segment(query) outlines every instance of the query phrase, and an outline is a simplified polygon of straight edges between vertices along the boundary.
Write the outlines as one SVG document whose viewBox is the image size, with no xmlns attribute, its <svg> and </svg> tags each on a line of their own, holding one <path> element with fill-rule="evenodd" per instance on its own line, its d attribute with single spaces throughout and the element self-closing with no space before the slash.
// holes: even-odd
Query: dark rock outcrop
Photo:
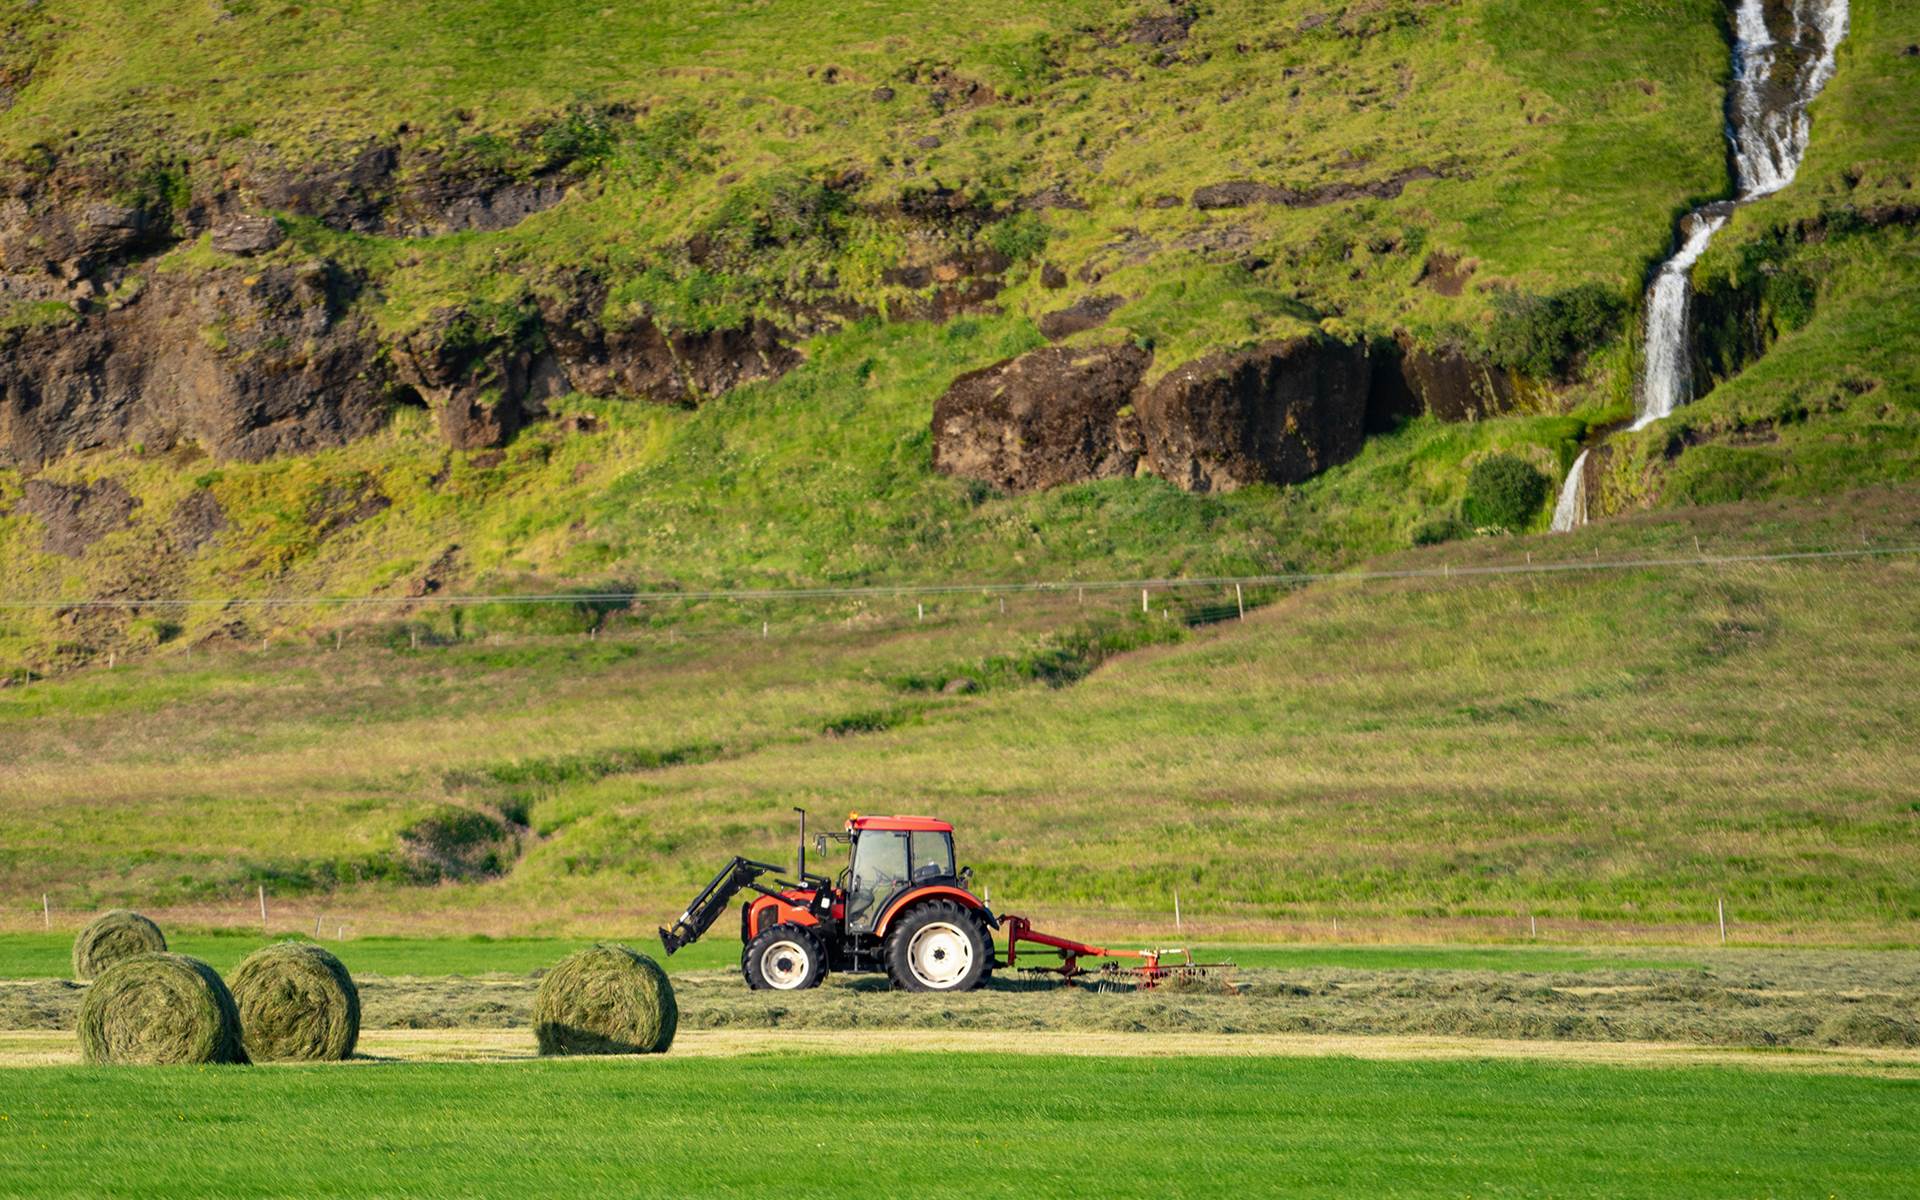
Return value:
<svg viewBox="0 0 1920 1200">
<path fill-rule="evenodd" d="M 765 319 L 753 318 L 743 326 L 695 332 L 668 333 L 650 319 L 639 317 L 609 327 L 603 316 L 608 290 L 603 281 L 584 272 L 565 277 L 541 302 L 540 315 L 553 362 L 567 389 L 598 396 L 622 395 L 666 404 L 691 405 L 746 383 L 779 377 L 803 360 L 786 332 Z"/>
<path fill-rule="evenodd" d="M 215 250 L 244 257 L 269 252 L 285 242 L 285 235 L 277 221 L 270 217 L 254 215 L 237 215 L 217 224 L 211 232 L 210 243 Z"/>
<path fill-rule="evenodd" d="M 1065 348 L 1046 348 L 961 376 L 937 402 L 933 420 L 935 469 L 943 473 L 981 480 L 1007 491 L 1029 491 L 1085 480 L 1127 477 L 1135 473 L 1142 454 L 1136 426 L 1128 406 L 1152 356 L 1131 344 L 1076 352 Z"/>
<path fill-rule="evenodd" d="M 1082 351 L 1050 346 L 960 377 L 936 405 L 933 425 L 935 469 L 1016 492 L 1099 479 L 1129 477 L 1144 468 L 1189 491 L 1226 491 L 1256 483 L 1296 483 L 1350 458 L 1362 447 L 1374 398 L 1374 361 L 1365 348 L 1318 337 L 1304 337 L 1196 360 L 1147 387 L 1141 384 L 1151 355 L 1129 344 Z"/>
<path fill-rule="evenodd" d="M 1072 335 L 1099 327 L 1125 302 L 1123 297 L 1111 295 L 1098 295 L 1084 298 L 1072 305 L 1043 315 L 1037 323 L 1041 333 L 1049 339 L 1056 341 Z"/>
<path fill-rule="evenodd" d="M 1212 355 L 1180 367 L 1154 385 L 1139 404 L 1139 420 L 1150 469 L 1189 492 L 1227 491 L 1257 483 L 1295 484 L 1355 456 L 1364 441 L 1372 368 L 1364 349 L 1328 339 L 1298 338 L 1235 353 Z"/>
<path fill-rule="evenodd" d="M 389 408 L 390 382 L 373 330 L 348 307 L 359 282 L 329 263 L 311 264 L 156 276 L 130 298 L 66 327 L 17 332 L 0 351 L 0 461 L 31 467 L 69 451 L 136 441 L 158 448 L 192 439 L 217 457 L 251 460 L 342 443 L 380 427 Z"/>
<path fill-rule="evenodd" d="M 1416 166 L 1382 179 L 1359 183 L 1343 181 L 1325 184 L 1304 190 L 1246 180 L 1233 181 L 1203 186 L 1194 192 L 1191 201 L 1193 207 L 1202 211 L 1246 207 L 1257 204 L 1276 205 L 1295 208 L 1311 208 L 1352 200 L 1397 198 L 1411 182 L 1441 178 L 1441 172 L 1427 166 Z"/>
<path fill-rule="evenodd" d="M 229 518 L 217 499 L 209 490 L 195 490 L 175 506 L 168 525 L 168 538 L 173 546 L 184 553 L 191 554 L 212 540 L 229 525 Z"/>
<path fill-rule="evenodd" d="M 537 315 L 515 306 L 474 305 L 442 307 L 394 346 L 391 354 L 401 380 L 424 398 L 435 413 L 442 436 L 457 450 L 501 445 L 532 416 L 544 411 L 527 387 L 535 359 L 542 346 Z"/>
<path fill-rule="evenodd" d="M 1430 349 L 1404 344 L 1399 347 L 1399 371 L 1413 411 L 1426 413 L 1444 421 L 1474 421 L 1513 412 L 1521 408 L 1526 384 L 1514 374 L 1454 347 Z"/>
<path fill-rule="evenodd" d="M 96 541 L 128 525 L 130 516 L 139 503 L 118 480 L 108 479 L 72 485 L 32 478 L 25 483 L 18 511 L 37 517 L 45 527 L 41 548 L 48 553 L 78 558 Z"/>
</svg>

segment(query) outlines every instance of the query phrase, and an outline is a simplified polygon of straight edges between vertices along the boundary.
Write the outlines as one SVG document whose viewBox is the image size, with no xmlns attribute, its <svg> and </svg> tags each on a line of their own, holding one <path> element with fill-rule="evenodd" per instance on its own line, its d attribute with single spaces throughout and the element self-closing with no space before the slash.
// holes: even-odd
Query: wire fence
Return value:
<svg viewBox="0 0 1920 1200">
<path fill-rule="evenodd" d="M 61 610 L 173 608 L 184 609 L 441 607 L 451 605 L 641 604 L 659 602 L 725 601 L 770 604 L 807 600 L 904 598 L 944 596 L 1140 592 L 1145 598 L 1153 593 L 1241 587 L 1291 588 L 1318 582 L 1348 581 L 1462 580 L 1533 575 L 1689 568 L 1715 568 L 1754 564 L 1894 557 L 1920 555 L 1920 546 L 1865 546 L 1610 559 L 1595 557 L 1535 561 L 1530 550 L 1524 562 L 1388 569 L 1113 580 L 972 582 L 791 588 L 582 591 L 515 594 L 431 594 L 420 596 L 273 596 L 34 599 L 0 599 L 0 610 L 56 609 Z"/>
<path fill-rule="evenodd" d="M 1743 939 L 1783 944 L 1808 931 L 1766 923 L 1742 923 L 1721 896 L 1703 898 L 1694 920 L 1671 919 L 1641 924 L 1521 907 L 1508 914 L 1436 915 L 1428 908 L 1419 916 L 1370 911 L 1264 914 L 1239 911 L 1209 912 L 1190 904 L 1161 912 L 1119 911 L 1052 904 L 1039 906 L 1044 928 L 1093 937 L 1155 940 L 1157 946 L 1242 941 L 1366 945 L 1412 944 L 1428 934 L 1450 940 L 1477 938 L 1488 942 L 1587 945 L 1610 942 L 1653 944 L 1731 945 Z M 629 910 L 569 914 L 562 933 L 530 933 L 512 924 L 479 931 L 469 913 L 433 917 L 382 910 L 337 895 L 307 894 L 280 898 L 262 887 L 243 897 L 146 910 L 169 934 L 306 938 L 321 942 L 346 942 L 361 938 L 473 942 L 477 931 L 491 937 L 550 937 L 556 941 L 608 936 L 649 942 L 667 907 L 651 913 Z M 0 907 L 0 935 L 74 936 L 109 907 L 56 903 L 49 892 L 30 903 Z M 1813 930 L 1807 940 L 1817 945 L 1832 935 Z M 711 936 L 724 939 L 724 923 Z"/>
<path fill-rule="evenodd" d="M 1648 571 L 1722 571 L 1744 567 L 1900 559 L 1920 556 L 1920 545 L 1875 545 L 1863 539 L 1861 545 L 1781 548 L 1722 554 L 1704 552 L 1664 556 L 1541 558 L 1529 550 L 1517 561 L 1455 562 L 1391 569 L 1132 579 L 908 584 L 847 587 L 591 590 L 517 594 L 451 593 L 412 597 L 372 596 L 168 597 L 61 600 L 0 599 L 0 611 L 187 611 L 213 609 L 257 615 L 305 610 L 315 621 L 277 629 L 238 620 L 199 633 L 194 645 L 205 650 L 292 647 L 344 649 L 349 644 L 412 651 L 474 646 L 533 647 L 603 640 L 653 644 L 847 635 L 870 637 L 968 620 L 1009 618 L 1030 623 L 1131 615 L 1195 628 L 1238 619 L 1308 585 L 1414 582 L 1452 586 L 1484 581 Z M 119 651 L 81 648 L 43 664 L 60 671 L 119 664 Z M 32 666 L 0 666 L 0 688 L 29 684 L 42 677 Z M 328 610 L 352 620 L 327 619 Z"/>
</svg>

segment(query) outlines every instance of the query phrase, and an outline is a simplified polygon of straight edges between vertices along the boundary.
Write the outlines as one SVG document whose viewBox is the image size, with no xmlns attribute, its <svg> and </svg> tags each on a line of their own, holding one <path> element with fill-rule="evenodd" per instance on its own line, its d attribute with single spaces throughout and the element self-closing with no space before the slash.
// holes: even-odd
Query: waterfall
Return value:
<svg viewBox="0 0 1920 1200">
<path fill-rule="evenodd" d="M 1645 365 L 1633 431 L 1667 417 L 1691 399 L 1693 373 L 1689 319 L 1692 294 L 1691 272 L 1738 207 L 1781 191 L 1795 180 L 1812 133 L 1808 106 L 1836 73 L 1838 47 L 1848 33 L 1850 18 L 1849 0 L 1792 0 L 1790 30 L 1777 30 L 1768 24 L 1764 0 L 1740 0 L 1735 15 L 1734 75 L 1727 104 L 1727 132 L 1735 189 L 1733 201 L 1719 201 L 1692 212 L 1680 223 L 1677 251 L 1657 270 L 1646 294 Z M 1563 486 L 1552 529 L 1566 532 L 1586 522 L 1584 472 L 1589 452 L 1582 451 Z"/>
<path fill-rule="evenodd" d="M 1551 528 L 1553 532 L 1568 532 L 1585 523 L 1587 516 L 1584 470 L 1589 451 L 1583 450 L 1575 460 L 1562 488 L 1553 514 Z"/>
</svg>

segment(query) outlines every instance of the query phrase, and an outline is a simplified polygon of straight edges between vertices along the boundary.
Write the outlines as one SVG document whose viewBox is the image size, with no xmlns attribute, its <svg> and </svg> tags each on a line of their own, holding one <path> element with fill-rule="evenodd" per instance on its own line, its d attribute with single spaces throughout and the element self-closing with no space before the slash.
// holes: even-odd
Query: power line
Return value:
<svg viewBox="0 0 1920 1200">
<path fill-rule="evenodd" d="M 686 601 L 771 602 L 825 599 L 875 599 L 896 597 L 1052 593 L 1080 591 L 1169 591 L 1238 586 L 1275 587 L 1339 581 L 1354 582 L 1477 578 L 1635 570 L 1726 567 L 1736 565 L 1920 555 L 1920 545 L 1661 558 L 1572 560 L 1371 571 L 1298 572 L 1262 575 L 1082 581 L 1047 581 L 885 585 L 848 587 L 670 590 L 518 594 L 452 594 L 417 596 L 347 596 L 29 600 L 0 600 L 0 609 L 275 608 L 505 604 L 520 605 Z"/>
</svg>

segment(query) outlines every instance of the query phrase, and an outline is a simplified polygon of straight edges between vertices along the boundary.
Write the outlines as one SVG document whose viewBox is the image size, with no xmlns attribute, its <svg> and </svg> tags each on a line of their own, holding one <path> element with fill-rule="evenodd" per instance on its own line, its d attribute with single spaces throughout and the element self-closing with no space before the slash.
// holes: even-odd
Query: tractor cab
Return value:
<svg viewBox="0 0 1920 1200">
<path fill-rule="evenodd" d="M 960 885 L 955 866 L 952 826 L 945 822 L 923 817 L 854 817 L 849 820 L 845 837 L 852 843 L 850 862 L 836 883 L 845 898 L 846 928 L 849 934 L 870 934 L 894 899 L 911 889 L 935 884 Z"/>
</svg>

